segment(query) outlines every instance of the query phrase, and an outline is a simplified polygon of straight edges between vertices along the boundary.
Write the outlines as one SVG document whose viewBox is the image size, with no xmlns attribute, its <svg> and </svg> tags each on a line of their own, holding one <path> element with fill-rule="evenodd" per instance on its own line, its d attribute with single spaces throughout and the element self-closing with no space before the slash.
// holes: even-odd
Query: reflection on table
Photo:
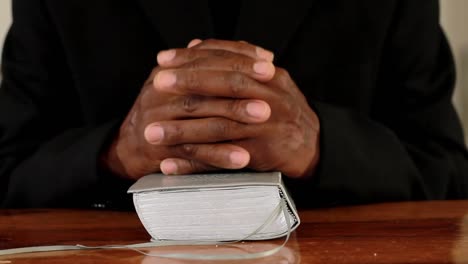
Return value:
<svg viewBox="0 0 468 264">
<path fill-rule="evenodd" d="M 170 263 L 352 263 L 468 263 L 468 201 L 439 201 L 437 202 L 422 202 L 394 203 L 311 210 L 304 210 L 300 212 L 302 223 L 282 250 L 273 256 L 259 259 L 242 261 L 192 261 L 151 257 L 129 250 L 97 250 L 53 252 L 0 256 L 0 264 L 43 263 Z M 82 244 L 91 246 L 114 244 L 128 244 L 148 242 L 149 237 L 134 212 L 118 212 L 75 210 L 45 210 L 0 210 L 0 249 L 42 245 L 67 245 Z M 256 253 L 274 248 L 282 243 L 282 239 L 276 240 L 205 246 L 177 246 L 150 248 L 144 250 L 148 253 L 235 254 L 245 252 Z"/>
</svg>

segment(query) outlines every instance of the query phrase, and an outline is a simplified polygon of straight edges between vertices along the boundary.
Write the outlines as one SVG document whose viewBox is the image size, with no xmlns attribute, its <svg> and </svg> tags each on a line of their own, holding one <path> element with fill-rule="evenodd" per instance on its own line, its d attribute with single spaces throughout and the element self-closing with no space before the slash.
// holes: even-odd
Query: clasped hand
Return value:
<svg viewBox="0 0 468 264">
<path fill-rule="evenodd" d="M 319 120 L 286 70 L 274 66 L 273 61 L 273 53 L 245 42 L 213 40 L 194 40 L 184 49 L 173 49 L 160 52 L 157 59 L 159 66 L 154 68 L 108 150 L 104 154 L 104 163 L 107 168 L 116 174 L 126 178 L 137 179 L 147 174 L 161 171 L 166 174 L 185 174 L 224 169 L 239 169 L 247 167 L 257 171 L 280 171 L 290 177 L 304 177 L 312 174 L 317 165 L 319 158 L 318 140 L 319 134 Z"/>
</svg>

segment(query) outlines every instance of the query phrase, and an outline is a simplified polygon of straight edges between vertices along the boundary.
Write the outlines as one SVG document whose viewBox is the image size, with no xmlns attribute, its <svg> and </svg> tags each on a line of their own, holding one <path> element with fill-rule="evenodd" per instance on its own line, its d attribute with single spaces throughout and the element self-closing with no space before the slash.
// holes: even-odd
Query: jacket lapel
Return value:
<svg viewBox="0 0 468 264">
<path fill-rule="evenodd" d="M 153 0 L 138 0 L 142 7 L 143 11 L 148 18 L 161 35 L 161 36 L 169 48 L 181 47 L 185 47 L 191 39 L 198 38 L 204 39 L 213 37 L 213 30 L 210 12 L 208 4 L 208 0 L 169 0 L 165 1 Z"/>
<path fill-rule="evenodd" d="M 287 1 L 277 0 L 244 0 L 243 3 L 237 29 L 236 39 L 240 40 L 244 40 L 263 47 L 274 52 L 276 60 L 281 54 L 287 46 L 294 33 L 307 14 L 314 0 L 291 0 Z"/>
</svg>

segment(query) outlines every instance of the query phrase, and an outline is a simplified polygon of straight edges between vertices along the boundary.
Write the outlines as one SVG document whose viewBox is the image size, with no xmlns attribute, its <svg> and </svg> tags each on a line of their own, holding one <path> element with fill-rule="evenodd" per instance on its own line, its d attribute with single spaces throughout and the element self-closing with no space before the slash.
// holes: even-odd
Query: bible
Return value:
<svg viewBox="0 0 468 264">
<path fill-rule="evenodd" d="M 153 174 L 143 177 L 130 187 L 128 192 L 132 194 L 136 211 L 143 225 L 154 241 L 222 241 L 263 240 L 277 238 L 287 235 L 295 229 L 301 223 L 293 202 L 282 181 L 282 176 L 280 172 L 260 173 L 235 173 L 204 174 L 169 176 L 161 174 Z"/>
</svg>

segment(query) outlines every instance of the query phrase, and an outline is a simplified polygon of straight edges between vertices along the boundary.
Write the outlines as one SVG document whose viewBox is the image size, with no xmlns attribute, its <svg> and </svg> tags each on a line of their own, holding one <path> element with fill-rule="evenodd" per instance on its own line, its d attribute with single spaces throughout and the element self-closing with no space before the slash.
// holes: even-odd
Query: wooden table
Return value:
<svg viewBox="0 0 468 264">
<path fill-rule="evenodd" d="M 301 211 L 302 224 L 285 247 L 275 255 L 267 258 L 248 261 L 219 261 L 214 263 L 395 263 L 468 263 L 468 201 L 447 201 L 441 202 L 395 203 Z M 101 245 L 106 244 L 122 244 L 147 242 L 149 237 L 141 225 L 135 213 L 127 212 L 89 211 L 81 210 L 0 210 L 0 249 L 40 245 L 71 244 Z M 13 255 L 0 257 L 0 263 L 146 263 L 212 263 L 207 261 L 188 261 L 147 257 L 128 250 L 88 250 L 86 251 L 69 251 Z M 156 252 L 229 253 L 243 251 L 253 252 L 269 249 L 281 243 L 281 239 L 266 242 L 241 243 L 231 246 L 208 246 L 153 248 L 148 250 Z"/>
</svg>

